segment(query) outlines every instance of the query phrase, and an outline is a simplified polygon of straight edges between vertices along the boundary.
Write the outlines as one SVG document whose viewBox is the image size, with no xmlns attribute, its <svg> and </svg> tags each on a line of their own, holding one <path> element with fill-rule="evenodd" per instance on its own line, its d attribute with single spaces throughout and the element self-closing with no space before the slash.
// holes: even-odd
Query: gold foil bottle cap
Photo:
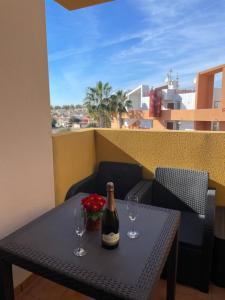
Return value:
<svg viewBox="0 0 225 300">
<path fill-rule="evenodd" d="M 110 191 L 114 191 L 114 183 L 112 182 L 108 182 L 106 185 L 106 190 L 110 192 Z"/>
</svg>

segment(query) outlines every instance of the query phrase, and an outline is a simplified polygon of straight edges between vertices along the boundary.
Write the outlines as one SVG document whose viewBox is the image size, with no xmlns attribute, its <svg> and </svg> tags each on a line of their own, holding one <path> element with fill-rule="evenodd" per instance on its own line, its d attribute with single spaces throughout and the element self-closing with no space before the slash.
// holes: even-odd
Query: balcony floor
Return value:
<svg viewBox="0 0 225 300">
<path fill-rule="evenodd" d="M 35 276 L 31 284 L 26 287 L 21 293 L 15 297 L 15 300 L 91 300 L 92 298 L 87 297 L 81 294 L 65 288 L 59 285 L 45 279 Z M 181 285 L 177 285 L 177 295 L 176 300 L 225 300 L 225 289 L 221 288 L 211 285 L 209 294 L 202 293 L 197 290 Z M 152 300 L 166 300 L 166 281 L 160 280 L 154 296 Z"/>
</svg>

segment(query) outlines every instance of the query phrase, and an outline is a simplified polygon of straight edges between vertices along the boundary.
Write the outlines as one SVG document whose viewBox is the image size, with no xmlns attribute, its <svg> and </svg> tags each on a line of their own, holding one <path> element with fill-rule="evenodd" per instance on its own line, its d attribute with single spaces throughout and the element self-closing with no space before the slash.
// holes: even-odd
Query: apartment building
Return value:
<svg viewBox="0 0 225 300">
<path fill-rule="evenodd" d="M 172 70 L 168 73 L 165 81 L 165 85 L 156 87 L 156 90 L 160 91 L 161 111 L 161 118 L 148 117 L 148 112 L 150 108 L 150 91 L 155 88 L 145 85 L 141 85 L 129 92 L 128 97 L 132 102 L 134 111 L 139 111 L 139 114 L 132 113 L 133 118 L 125 118 L 125 127 L 144 128 L 157 128 L 175 130 L 189 130 L 202 129 L 199 125 L 198 120 L 195 120 L 194 116 L 190 117 L 189 114 L 199 108 L 199 104 L 204 102 L 201 97 L 206 97 L 206 107 L 203 103 L 201 108 L 207 108 L 206 116 L 203 117 L 205 121 L 210 118 L 210 113 L 220 113 L 221 100 L 222 96 L 222 87 L 215 87 L 214 80 L 211 79 L 210 93 L 207 95 L 201 95 L 201 90 L 202 80 L 199 74 L 203 74 L 204 78 L 208 76 L 208 71 L 210 75 L 213 70 L 208 70 L 198 74 L 199 81 L 198 79 L 192 89 L 180 89 L 179 78 L 173 79 Z M 219 119 L 223 120 L 220 116 L 216 117 L 207 124 L 207 130 L 222 130 L 222 122 L 219 127 Z M 213 69 L 215 73 L 214 75 L 221 72 L 222 66 L 220 66 Z M 181 117 L 176 116 L 178 112 L 179 110 L 181 114 Z M 216 109 L 220 111 L 211 111 L 208 109 Z M 211 100 L 207 100 L 210 94 Z M 175 117 L 170 116 L 176 113 Z M 200 111 L 198 114 L 204 113 Z M 187 109 L 187 114 L 184 113 Z M 200 119 L 202 122 L 202 116 Z"/>
</svg>

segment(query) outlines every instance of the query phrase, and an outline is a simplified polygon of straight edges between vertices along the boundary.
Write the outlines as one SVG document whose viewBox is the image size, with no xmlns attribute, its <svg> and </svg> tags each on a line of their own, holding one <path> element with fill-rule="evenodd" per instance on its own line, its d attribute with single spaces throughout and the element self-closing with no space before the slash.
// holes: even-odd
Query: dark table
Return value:
<svg viewBox="0 0 225 300">
<path fill-rule="evenodd" d="M 89 251 L 85 257 L 75 257 L 73 251 L 78 242 L 75 235 L 73 210 L 75 206 L 80 204 L 80 201 L 86 194 L 78 194 L 63 204 L 53 209 L 0 241 L 0 300 L 14 300 L 12 272 L 12 264 L 16 265 L 67 287 L 81 292 L 97 299 L 131 299 L 136 300 L 149 299 L 160 276 L 166 261 L 168 266 L 167 295 L 168 300 L 175 299 L 177 252 L 177 236 L 180 219 L 180 212 L 139 204 L 139 215 L 135 223 L 140 235 L 139 239 L 131 240 L 125 235 L 130 227 L 125 201 L 117 200 L 117 207 L 119 216 L 121 237 L 119 247 L 115 250 L 106 250 L 101 247 L 101 239 L 100 232 L 87 232 L 83 247 Z"/>
</svg>

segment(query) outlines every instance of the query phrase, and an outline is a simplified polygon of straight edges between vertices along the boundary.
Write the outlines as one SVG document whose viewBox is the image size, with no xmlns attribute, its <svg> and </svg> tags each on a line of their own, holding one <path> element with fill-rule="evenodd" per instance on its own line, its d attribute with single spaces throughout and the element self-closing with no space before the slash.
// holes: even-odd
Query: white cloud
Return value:
<svg viewBox="0 0 225 300">
<path fill-rule="evenodd" d="M 71 31 L 71 39 L 73 30 L 80 28 L 79 36 L 81 40 L 76 39 L 77 47 L 67 48 L 62 44 L 62 48 L 49 54 L 49 62 L 56 62 L 64 59 L 68 62 L 73 60 L 74 66 L 63 66 L 62 77 L 66 88 L 71 90 L 71 94 L 80 95 L 84 92 L 86 86 L 93 85 L 99 79 L 112 82 L 114 88 L 131 88 L 142 83 L 156 85 L 163 83 L 164 77 L 170 68 L 179 73 L 182 85 L 188 87 L 192 84 L 195 73 L 213 66 L 225 63 L 225 33 L 223 29 L 225 25 L 225 0 L 216 0 L 212 2 L 201 0 L 127 0 L 123 0 L 128 8 L 132 5 L 140 18 L 136 27 L 133 31 L 119 30 L 115 36 L 106 30 L 107 36 L 103 35 L 102 28 L 104 24 L 93 9 L 85 11 L 76 19 L 70 18 L 64 29 Z M 97 58 L 93 53 L 101 53 L 103 57 Z M 93 73 L 90 68 L 94 65 Z M 87 60 L 86 64 L 80 63 Z"/>
<path fill-rule="evenodd" d="M 139 78 L 139 83 L 161 83 L 164 75 L 171 67 L 176 71 L 180 73 L 184 79 L 183 84 L 192 84 L 192 79 L 196 72 L 215 65 L 225 63 L 225 33 L 222 29 L 225 24 L 225 14 L 214 9 L 216 4 L 213 2 L 202 6 L 205 1 L 198 0 L 180 1 L 173 2 L 166 0 L 159 1 L 153 0 L 131 0 L 131 3 L 142 12 L 145 28 L 143 32 L 139 32 L 140 40 L 130 46 L 111 56 L 110 62 L 117 66 L 133 64 L 133 69 L 148 68 L 151 75 Z M 220 1 L 221 5 L 225 8 L 225 4 Z M 126 84 L 130 85 L 130 81 Z"/>
</svg>

